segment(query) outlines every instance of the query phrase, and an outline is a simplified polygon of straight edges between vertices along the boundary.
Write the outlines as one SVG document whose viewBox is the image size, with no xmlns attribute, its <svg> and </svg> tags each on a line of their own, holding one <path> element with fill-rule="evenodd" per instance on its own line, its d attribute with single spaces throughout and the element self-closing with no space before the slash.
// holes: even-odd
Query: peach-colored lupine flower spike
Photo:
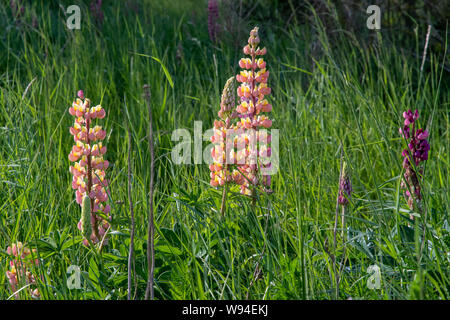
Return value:
<svg viewBox="0 0 450 320">
<path fill-rule="evenodd" d="M 109 167 L 109 162 L 103 158 L 107 149 L 102 143 L 106 136 L 106 132 L 98 125 L 93 126 L 93 119 L 103 119 L 106 114 L 105 110 L 99 105 L 91 107 L 91 101 L 85 97 L 83 91 L 79 89 L 77 98 L 69 109 L 69 113 L 76 118 L 74 124 L 69 131 L 74 137 L 75 143 L 68 157 L 70 161 L 75 162 L 73 166 L 70 166 L 69 171 L 73 175 L 72 186 L 75 191 L 76 197 L 76 201 L 81 207 L 84 196 L 89 196 L 91 203 L 91 219 L 92 233 L 89 239 L 94 243 L 101 241 L 109 225 L 96 213 L 101 212 L 107 215 L 110 213 L 110 207 L 107 203 L 108 199 L 107 189 L 108 185 L 108 181 L 105 177 L 105 170 Z M 88 245 L 88 241 L 85 239 L 83 244 Z M 81 230 L 80 222 L 77 227 Z"/>
<path fill-rule="evenodd" d="M 211 149 L 211 155 L 213 159 L 213 164 L 210 165 L 210 185 L 214 187 L 223 186 L 227 181 L 231 181 L 232 177 L 226 164 L 232 161 L 233 154 L 231 154 L 231 159 L 227 159 L 226 151 L 227 151 L 226 142 L 227 144 L 226 138 L 228 133 L 232 132 L 233 128 L 230 121 L 235 118 L 237 115 L 233 109 L 235 105 L 234 81 L 234 77 L 230 77 L 227 81 L 224 87 L 221 99 L 220 108 L 218 115 L 221 120 L 214 120 L 214 134 L 211 138 L 211 142 L 216 145 Z"/>
<path fill-rule="evenodd" d="M 242 84 L 237 89 L 237 93 L 240 98 L 240 103 L 236 108 L 240 120 L 237 124 L 237 128 L 257 132 L 261 128 L 270 128 L 273 121 L 261 113 L 266 113 L 272 111 L 272 105 L 264 98 L 271 93 L 271 89 L 267 85 L 269 73 L 266 68 L 266 63 L 262 57 L 258 57 L 266 54 L 266 48 L 259 48 L 260 39 L 258 33 L 258 27 L 255 27 L 250 33 L 248 43 L 243 50 L 244 54 L 250 55 L 250 58 L 243 58 L 239 61 L 239 65 L 243 70 L 236 76 L 236 80 Z M 247 152 L 240 152 L 238 156 L 238 161 L 244 159 L 245 165 L 239 165 L 237 169 L 233 171 L 232 175 L 233 179 L 236 183 L 241 185 L 241 193 L 248 195 L 252 195 L 251 184 L 255 186 L 259 183 L 258 178 L 258 165 L 251 160 L 258 156 L 254 151 L 249 150 L 252 145 L 248 137 L 244 140 L 247 147 Z M 269 186 L 271 181 L 270 176 L 262 176 L 262 184 L 267 187 Z M 261 136 L 256 139 L 251 140 L 255 143 L 261 141 Z M 270 134 L 265 138 L 268 144 L 270 141 Z M 266 151 L 271 149 L 269 147 Z"/>
<path fill-rule="evenodd" d="M 272 127 L 272 121 L 265 113 L 271 112 L 272 106 L 265 97 L 271 93 L 271 89 L 267 85 L 269 74 L 266 63 L 261 56 L 266 55 L 266 49 L 257 47 L 260 42 L 257 26 L 250 33 L 248 44 L 244 48 L 244 53 L 251 56 L 240 59 L 239 65 L 242 70 L 234 78 L 241 84 L 235 89 L 241 101 L 235 108 L 234 112 L 230 111 L 231 100 L 234 107 L 234 99 L 229 92 L 232 78 L 227 81 L 222 96 L 221 108 L 219 112 L 219 120 L 214 120 L 214 133 L 211 140 L 215 147 L 210 151 L 214 162 L 209 166 L 210 172 L 210 184 L 214 187 L 223 186 L 228 182 L 233 181 L 240 186 L 241 193 L 249 196 L 253 196 L 253 189 L 261 183 L 267 190 L 271 183 L 271 177 L 267 175 L 259 175 L 259 168 L 270 168 L 270 163 L 259 163 L 271 156 L 271 149 L 269 145 L 272 137 L 263 129 Z M 224 208 L 225 190 L 222 200 L 222 209 Z M 234 124 L 230 122 L 235 119 Z M 237 145 L 237 151 L 234 150 Z"/>
</svg>

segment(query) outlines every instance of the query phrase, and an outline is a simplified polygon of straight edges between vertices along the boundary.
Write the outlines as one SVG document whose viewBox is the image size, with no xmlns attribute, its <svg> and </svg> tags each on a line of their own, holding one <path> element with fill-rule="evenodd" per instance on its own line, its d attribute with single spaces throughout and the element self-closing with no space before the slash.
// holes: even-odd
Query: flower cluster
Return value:
<svg viewBox="0 0 450 320">
<path fill-rule="evenodd" d="M 108 185 L 108 181 L 105 175 L 105 170 L 109 167 L 109 162 L 102 157 L 106 152 L 106 146 L 103 146 L 102 141 L 106 137 L 106 132 L 98 125 L 93 126 L 93 120 L 98 119 L 103 119 L 106 114 L 104 109 L 99 105 L 92 107 L 89 99 L 85 99 L 83 91 L 79 90 L 77 98 L 69 109 L 69 113 L 76 118 L 74 124 L 70 129 L 70 133 L 73 135 L 75 143 L 68 157 L 70 161 L 75 162 L 73 166 L 70 166 L 69 171 L 73 176 L 72 187 L 76 192 L 76 201 L 81 206 L 85 196 L 90 197 L 91 207 L 91 219 L 92 233 L 90 239 L 95 243 L 99 242 L 104 236 L 109 226 L 107 222 L 96 213 L 101 212 L 107 215 L 110 213 L 110 207 L 107 203 L 108 197 L 106 189 Z M 77 228 L 82 229 L 81 219 Z M 89 242 L 85 239 L 84 242 L 86 246 Z"/>
<path fill-rule="evenodd" d="M 102 6 L 102 0 L 93 0 L 90 4 L 90 9 L 91 13 L 95 19 L 96 23 L 97 23 L 100 25 L 103 23 L 104 17 L 101 6 Z"/>
<path fill-rule="evenodd" d="M 405 169 L 404 178 L 402 181 L 401 186 L 405 191 L 405 197 L 411 210 L 414 208 L 414 197 L 419 205 L 422 198 L 419 180 L 419 175 L 421 176 L 423 172 L 421 168 L 418 167 L 420 163 L 428 159 L 428 153 L 430 149 L 430 146 L 427 140 L 429 134 L 427 130 L 419 129 L 416 128 L 416 121 L 419 117 L 418 111 L 413 112 L 410 110 L 403 112 L 404 123 L 403 128 L 398 129 L 402 137 L 408 142 L 408 147 L 402 151 L 403 161 L 403 168 Z"/>
<path fill-rule="evenodd" d="M 348 174 L 346 162 L 344 160 L 342 171 L 339 182 L 339 192 L 338 201 L 340 205 L 347 206 L 349 202 L 349 199 L 351 199 L 352 187 L 349 174 Z"/>
<path fill-rule="evenodd" d="M 244 144 L 244 149 L 237 155 L 238 167 L 233 173 L 233 178 L 235 182 L 241 185 L 241 193 L 248 195 L 252 195 L 252 186 L 255 187 L 259 184 L 259 175 L 258 171 L 261 167 L 266 168 L 270 168 L 270 163 L 264 163 L 265 158 L 270 157 L 271 151 L 267 145 L 272 137 L 265 131 L 258 132 L 260 128 L 271 128 L 272 122 L 264 113 L 272 111 L 272 105 L 264 98 L 271 93 L 271 89 L 266 85 L 270 73 L 266 69 L 266 63 L 261 56 L 266 54 L 266 48 L 260 49 L 258 46 L 260 41 L 257 26 L 250 33 L 248 44 L 244 47 L 243 52 L 250 57 L 240 59 L 239 65 L 243 70 L 236 76 L 236 80 L 242 84 L 237 88 L 237 93 L 240 98 L 240 103 L 236 109 L 240 121 L 237 124 L 237 128 L 244 130 L 239 142 Z M 270 186 L 271 182 L 271 175 L 262 175 L 262 184 L 266 187 Z"/>
<path fill-rule="evenodd" d="M 7 254 L 10 255 L 11 259 L 9 263 L 9 270 L 6 271 L 6 276 L 8 279 L 12 292 L 16 292 L 19 286 L 32 285 L 36 285 L 36 280 L 34 276 L 31 271 L 32 271 L 33 266 L 37 266 L 39 264 L 39 260 L 35 257 L 36 249 L 31 250 L 28 248 L 23 246 L 23 242 L 17 242 L 7 247 Z M 31 296 L 36 299 L 40 298 L 39 290 L 36 288 L 34 289 L 30 289 Z M 15 297 L 18 298 L 19 297 L 18 293 L 15 293 Z"/>
<path fill-rule="evenodd" d="M 239 66 L 243 69 L 235 78 L 240 84 L 236 90 L 241 102 L 234 108 L 235 102 L 235 96 L 232 88 L 233 78 L 229 79 L 226 84 L 222 96 L 221 107 L 219 113 L 220 120 L 214 121 L 214 134 L 211 140 L 216 146 L 211 150 L 214 163 L 210 165 L 211 175 L 210 184 L 215 187 L 224 185 L 227 181 L 233 181 L 240 186 L 241 193 L 249 196 L 253 194 L 253 190 L 261 183 L 267 188 L 271 183 L 270 175 L 265 175 L 261 168 L 269 169 L 271 165 L 267 160 L 271 155 L 270 143 L 271 137 L 265 129 L 271 127 L 272 122 L 264 113 L 272 111 L 272 106 L 265 98 L 272 90 L 266 85 L 269 73 L 266 69 L 266 63 L 260 56 L 266 54 L 266 49 L 258 47 L 259 42 L 258 29 L 256 26 L 250 33 L 248 44 L 244 48 L 244 53 L 251 56 L 248 58 L 242 58 L 239 62 Z M 228 168 L 230 164 L 237 165 L 232 171 Z"/>
<path fill-rule="evenodd" d="M 234 76 L 226 81 L 221 98 L 220 108 L 218 115 L 221 120 L 214 120 L 214 134 L 211 138 L 211 142 L 215 145 L 211 152 L 213 162 L 209 167 L 211 172 L 210 175 L 211 178 L 210 183 L 212 187 L 223 186 L 226 182 L 230 182 L 232 178 L 227 165 L 235 160 L 227 161 L 226 157 L 228 152 L 228 156 L 230 156 L 230 144 L 232 140 L 229 135 L 234 131 L 234 127 L 231 123 L 231 120 L 236 117 L 236 112 L 232 112 L 235 105 Z"/>
<path fill-rule="evenodd" d="M 10 0 L 10 6 L 13 16 L 18 19 L 25 13 L 25 8 L 26 7 L 22 6 L 22 0 Z"/>
<path fill-rule="evenodd" d="M 26 5 L 27 4 L 23 4 L 24 0 L 10 0 L 10 6 L 11 10 L 14 20 L 17 25 L 21 25 L 22 23 L 22 17 L 25 21 L 27 14 L 30 10 Z M 36 29 L 37 28 L 39 23 L 38 20 L 37 16 L 33 13 L 31 13 L 32 17 L 31 24 L 32 27 Z"/>
<path fill-rule="evenodd" d="M 208 30 L 210 38 L 210 39 L 214 44 L 217 40 L 218 30 L 217 24 L 217 21 L 219 16 L 218 9 L 218 5 L 217 0 L 209 0 L 208 5 Z"/>
</svg>

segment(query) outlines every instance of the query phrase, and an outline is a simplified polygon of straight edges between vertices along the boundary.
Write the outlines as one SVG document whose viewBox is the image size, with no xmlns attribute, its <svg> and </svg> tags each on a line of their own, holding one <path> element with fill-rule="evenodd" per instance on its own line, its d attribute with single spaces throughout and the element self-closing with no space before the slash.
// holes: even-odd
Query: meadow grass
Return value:
<svg viewBox="0 0 450 320">
<path fill-rule="evenodd" d="M 221 89 L 228 78 L 237 72 L 242 50 L 225 41 L 212 45 L 208 37 L 205 8 L 193 22 L 189 15 L 195 2 L 166 1 L 141 5 L 141 13 L 126 12 L 123 6 L 104 6 L 105 22 L 100 26 L 93 21 L 86 6 L 82 6 L 82 30 L 67 30 L 63 11 L 56 2 L 40 1 L 30 3 L 30 10 L 39 16 L 39 28 L 15 24 L 5 0 L 0 7 L 0 230 L 0 300 L 12 296 L 5 273 L 8 266 L 7 246 L 18 240 L 38 249 L 41 262 L 34 272 L 40 276 L 39 289 L 43 299 L 127 299 L 127 261 L 130 233 L 127 187 L 128 123 L 132 142 L 132 198 L 136 223 L 134 297 L 143 299 L 147 280 L 146 246 L 150 161 L 147 138 L 148 112 L 142 95 L 144 83 L 150 85 L 155 145 L 155 299 L 244 299 L 263 248 L 260 277 L 248 293 L 251 299 L 444 299 L 450 297 L 449 274 L 449 93 L 448 72 L 441 67 L 446 62 L 429 51 L 424 71 L 420 69 L 426 26 L 418 24 L 415 38 L 408 39 L 406 48 L 415 48 L 415 56 L 395 44 L 395 35 L 366 30 L 369 36 L 362 39 L 340 28 L 330 35 L 314 14 L 311 23 L 285 27 L 248 20 L 242 27 L 246 35 L 257 22 L 260 28 L 261 44 L 269 49 L 266 58 L 270 75 L 273 127 L 280 130 L 280 169 L 272 179 L 273 194 L 260 196 L 255 208 L 232 187 L 225 216 L 220 215 L 221 190 L 209 187 L 208 165 L 175 165 L 171 157 L 173 129 L 186 128 L 192 133 L 194 121 L 203 121 L 203 130 L 211 128 L 219 107 Z M 112 165 L 107 171 L 110 181 L 113 230 L 100 258 L 84 246 L 77 225 L 81 212 L 71 187 L 68 156 L 73 142 L 68 130 L 73 120 L 67 111 L 80 88 L 95 104 L 100 103 L 108 113 L 102 124 L 106 131 L 107 158 Z M 425 212 L 409 222 L 409 211 L 400 188 L 403 141 L 398 132 L 403 111 L 417 108 L 420 113 L 419 123 L 430 131 L 430 158 L 426 162 L 423 190 Z M 337 252 L 333 251 L 333 230 L 341 151 L 349 167 L 354 191 L 347 216 L 347 233 L 343 240 L 339 232 Z M 66 284 L 70 264 L 82 269 L 82 288 L 69 290 Z M 340 292 L 336 297 L 335 278 L 330 253 L 347 259 L 340 278 Z M 381 272 L 381 288 L 372 291 L 367 285 L 370 265 L 379 265 Z M 24 289 L 20 298 L 30 298 Z M 177 59 L 179 44 L 184 49 Z M 423 234 L 426 246 L 420 250 Z"/>
</svg>

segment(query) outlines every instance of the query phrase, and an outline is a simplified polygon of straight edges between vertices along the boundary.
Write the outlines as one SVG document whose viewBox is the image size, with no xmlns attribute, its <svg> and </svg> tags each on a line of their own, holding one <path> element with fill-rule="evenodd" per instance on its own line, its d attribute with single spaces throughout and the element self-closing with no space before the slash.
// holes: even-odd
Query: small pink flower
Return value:
<svg viewBox="0 0 450 320">
<path fill-rule="evenodd" d="M 272 124 L 272 121 L 269 119 L 264 119 L 260 122 L 262 126 L 266 128 L 270 128 Z"/>
<path fill-rule="evenodd" d="M 106 136 L 106 131 L 102 130 L 100 130 L 96 133 L 95 134 L 95 138 L 99 140 L 103 140 Z"/>
<path fill-rule="evenodd" d="M 97 116 L 97 118 L 102 119 L 105 117 L 106 113 L 104 109 L 100 109 L 102 110 L 98 111 Z"/>
<path fill-rule="evenodd" d="M 111 210 L 110 205 L 106 205 L 103 210 L 103 211 L 105 214 L 109 214 L 110 210 Z"/>
<path fill-rule="evenodd" d="M 6 271 L 6 275 L 8 279 L 11 286 L 14 287 L 18 283 L 16 275 L 9 271 Z M 13 291 L 15 291 L 14 288 Z"/>
</svg>

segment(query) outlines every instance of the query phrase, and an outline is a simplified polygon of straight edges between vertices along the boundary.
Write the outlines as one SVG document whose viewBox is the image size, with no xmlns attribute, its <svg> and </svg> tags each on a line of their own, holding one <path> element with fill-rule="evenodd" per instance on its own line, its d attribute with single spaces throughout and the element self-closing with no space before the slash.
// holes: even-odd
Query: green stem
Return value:
<svg viewBox="0 0 450 320">
<path fill-rule="evenodd" d="M 222 196 L 221 209 L 221 215 L 224 216 L 226 207 L 226 203 L 228 184 L 227 178 L 228 172 L 228 165 L 226 165 L 225 168 L 225 174 L 226 176 L 225 183 Z"/>
</svg>

